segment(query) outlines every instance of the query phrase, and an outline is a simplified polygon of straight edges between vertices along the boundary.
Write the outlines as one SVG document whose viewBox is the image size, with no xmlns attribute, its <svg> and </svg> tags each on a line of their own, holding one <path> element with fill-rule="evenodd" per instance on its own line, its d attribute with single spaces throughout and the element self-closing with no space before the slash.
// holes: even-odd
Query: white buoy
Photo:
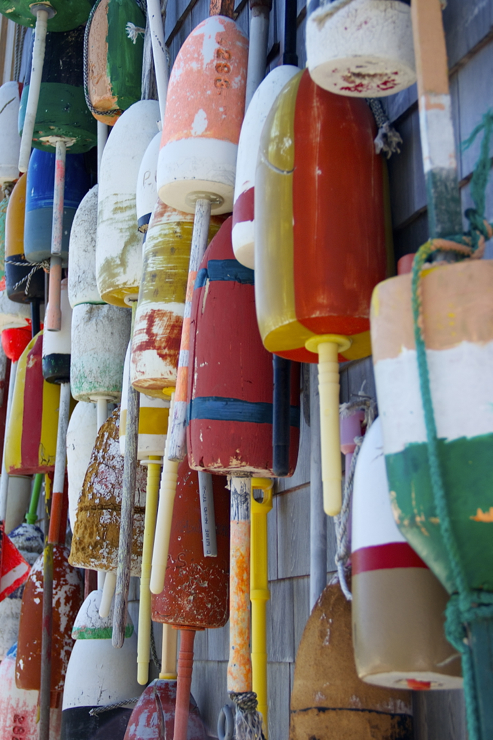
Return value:
<svg viewBox="0 0 493 740">
<path fill-rule="evenodd" d="M 5 522 L 5 530 L 8 534 L 23 523 L 28 509 L 31 495 L 32 480 L 31 476 L 13 476 L 9 476 L 8 487 L 7 510 Z"/>
<path fill-rule="evenodd" d="M 98 203 L 98 185 L 95 185 L 84 197 L 77 210 L 71 227 L 69 247 L 70 257 L 68 280 L 68 294 L 71 307 L 84 303 L 97 304 L 104 304 L 97 287 L 95 264 Z"/>
<path fill-rule="evenodd" d="M 18 130 L 18 120 L 20 101 L 19 83 L 15 81 L 11 81 L 3 84 L 0 88 L 0 139 L 2 142 L 2 146 L 0 150 L 0 185 L 9 182 L 13 182 L 19 178 L 19 164 L 20 141 Z"/>
<path fill-rule="evenodd" d="M 257 89 L 253 96 L 244 118 L 239 139 L 233 211 L 233 219 L 232 242 L 236 259 L 242 264 L 250 269 L 254 269 L 254 195 L 255 175 L 261 134 L 266 119 L 272 106 L 283 87 L 293 76 L 299 72 L 299 68 L 293 65 L 283 65 L 274 69 L 263 81 Z"/>
<path fill-rule="evenodd" d="M 78 403 L 72 413 L 67 430 L 66 444 L 67 448 L 67 462 L 69 509 L 69 519 L 72 531 L 76 520 L 77 506 L 85 476 L 97 435 L 97 411 L 94 403 Z"/>
<path fill-rule="evenodd" d="M 60 306 L 62 314 L 61 319 L 61 326 L 59 331 L 43 331 L 43 338 L 42 359 L 43 369 L 43 378 L 49 382 L 60 384 L 61 383 L 68 383 L 70 376 L 71 334 L 72 311 L 68 297 L 68 283 L 67 279 L 62 279 L 60 286 Z"/>
<path fill-rule="evenodd" d="M 146 150 L 139 169 L 136 188 L 136 199 L 137 221 L 139 231 L 146 233 L 151 216 L 157 200 L 157 168 L 161 136 L 161 132 L 158 132 L 151 141 Z"/>
<path fill-rule="evenodd" d="M 412 27 L 409 5 L 397 0 L 353 0 L 340 7 L 340 3 L 324 3 L 307 17 L 306 34 L 307 66 L 314 82 L 330 92 L 355 97 L 380 97 L 394 94 L 412 85 L 416 80 Z"/>
<path fill-rule="evenodd" d="M 25 304 L 12 301 L 8 298 L 6 289 L 0 291 L 0 333 L 6 329 L 25 327 L 30 326 L 31 312 L 29 304 Z"/>
<path fill-rule="evenodd" d="M 136 103 L 123 113 L 114 126 L 103 152 L 98 198 L 98 220 L 96 254 L 96 273 L 99 292 L 103 300 L 116 306 L 125 306 L 125 298 L 138 293 L 142 268 L 142 236 L 137 229 L 136 202 L 136 184 L 141 162 L 148 145 L 156 134 L 156 124 L 160 117 L 158 101 L 144 100 Z"/>
</svg>

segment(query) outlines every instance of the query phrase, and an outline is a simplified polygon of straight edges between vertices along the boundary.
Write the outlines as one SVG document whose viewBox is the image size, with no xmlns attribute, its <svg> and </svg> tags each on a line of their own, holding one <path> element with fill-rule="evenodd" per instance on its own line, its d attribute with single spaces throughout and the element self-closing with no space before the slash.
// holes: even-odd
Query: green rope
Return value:
<svg viewBox="0 0 493 740">
<path fill-rule="evenodd" d="M 493 111 L 489 110 L 463 146 L 466 150 L 480 132 L 484 133 L 478 162 L 475 167 L 471 183 L 471 195 L 476 209 L 465 211 L 471 228 L 467 234 L 450 236 L 447 245 L 438 245 L 431 240 L 422 246 L 415 255 L 412 271 L 412 309 L 420 388 L 426 429 L 429 470 L 435 505 L 440 524 L 440 529 L 457 591 L 451 598 L 446 608 L 446 637 L 461 654 L 467 712 L 469 740 L 479 740 L 481 736 L 477 696 L 474 676 L 472 655 L 468 638 L 467 625 L 479 620 L 485 620 L 493 617 L 493 593 L 474 590 L 469 588 L 451 519 L 447 495 L 445 490 L 438 447 L 438 440 L 432 400 L 424 334 L 420 281 L 423 265 L 436 251 L 454 251 L 460 260 L 474 255 L 482 240 L 490 237 L 488 226 L 484 221 L 485 194 L 490 168 L 489 150 L 493 128 Z M 464 245 L 469 248 L 469 254 L 464 249 Z"/>
</svg>

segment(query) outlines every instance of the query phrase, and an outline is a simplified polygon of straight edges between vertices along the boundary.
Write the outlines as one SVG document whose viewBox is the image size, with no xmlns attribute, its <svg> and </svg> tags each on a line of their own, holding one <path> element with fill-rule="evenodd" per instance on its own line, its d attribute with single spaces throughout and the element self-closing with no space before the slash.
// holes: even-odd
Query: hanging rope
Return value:
<svg viewBox="0 0 493 740">
<path fill-rule="evenodd" d="M 385 154 L 388 160 L 393 153 L 400 153 L 400 146 L 403 142 L 402 138 L 395 128 L 391 125 L 390 120 L 378 98 L 368 98 L 367 102 L 374 116 L 378 129 L 377 135 L 374 141 L 376 154 Z"/>
<path fill-rule="evenodd" d="M 111 710 L 116 709 L 123 707 L 128 707 L 135 706 L 139 700 L 140 697 L 135 697 L 129 699 L 103 706 L 94 708 L 89 711 L 89 716 L 97 716 Z"/>
<path fill-rule="evenodd" d="M 234 738 L 244 740 L 265 740 L 262 730 L 262 718 L 260 714 L 257 710 L 257 694 L 254 692 L 244 692 L 238 693 L 230 691 L 229 696 L 235 707 L 235 729 Z"/>
<path fill-rule="evenodd" d="M 358 436 L 353 439 L 356 445 L 351 462 L 350 469 L 345 471 L 345 480 L 342 505 L 340 514 L 334 517 L 335 530 L 337 542 L 335 560 L 337 570 L 330 582 L 331 584 L 338 581 L 345 596 L 348 601 L 352 601 L 352 595 L 346 580 L 349 572 L 349 563 L 351 552 L 349 537 L 349 519 L 353 490 L 355 469 L 358 457 L 364 437 Z M 376 413 L 376 404 L 374 400 L 367 396 L 360 395 L 358 398 L 340 406 L 340 417 L 346 418 L 352 415 L 357 411 L 364 411 L 365 415 L 363 425 L 367 431 L 375 419 Z"/>
<path fill-rule="evenodd" d="M 469 148 L 479 133 L 483 133 L 479 159 L 474 170 L 470 190 L 475 208 L 465 211 L 471 227 L 466 234 L 454 235 L 446 239 L 432 239 L 419 249 L 413 261 L 412 276 L 412 308 L 420 387 L 426 430 L 429 472 L 440 529 L 457 592 L 450 598 L 446 611 L 446 635 L 451 644 L 461 653 L 467 711 L 467 720 L 469 740 L 477 740 L 481 737 L 478 714 L 478 706 L 474 683 L 472 655 L 469 644 L 467 625 L 477 621 L 493 618 L 493 593 L 476 590 L 469 588 L 459 548 L 453 527 L 441 467 L 426 351 L 423 321 L 421 279 L 423 266 L 431 256 L 438 252 L 453 252 L 457 259 L 480 258 L 483 254 L 486 240 L 493 236 L 493 226 L 484 219 L 486 187 L 490 169 L 490 145 L 493 128 L 493 111 L 489 110 L 484 116 L 482 121 L 463 144 L 463 150 Z"/>
<path fill-rule="evenodd" d="M 45 272 L 49 272 L 50 268 L 50 262 L 47 260 L 37 263 L 21 262 L 14 261 L 12 258 L 7 258 L 5 263 L 15 266 L 24 267 L 32 265 L 32 270 L 27 274 L 13 286 L 13 290 L 15 290 L 25 282 L 26 282 L 25 293 L 26 297 L 28 295 L 31 282 L 34 275 L 39 269 L 43 269 Z"/>
</svg>

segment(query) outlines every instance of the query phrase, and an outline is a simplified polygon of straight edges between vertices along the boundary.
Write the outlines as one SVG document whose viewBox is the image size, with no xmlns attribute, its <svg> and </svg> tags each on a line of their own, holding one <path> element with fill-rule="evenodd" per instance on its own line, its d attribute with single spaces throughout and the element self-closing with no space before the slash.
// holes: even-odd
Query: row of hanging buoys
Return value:
<svg viewBox="0 0 493 740">
<path fill-rule="evenodd" d="M 32 143 L 35 148 L 51 152 L 54 148 L 53 138 L 62 137 L 67 140 L 69 151 L 73 154 L 87 151 L 96 145 L 96 124 L 85 102 L 83 83 L 83 49 L 84 26 L 61 33 L 47 33 L 46 46 L 38 105 Z M 19 132 L 22 134 L 30 83 L 30 70 L 22 92 L 19 114 Z"/>
<path fill-rule="evenodd" d="M 137 3 L 132 0 L 99 0 L 95 5 L 86 29 L 85 45 L 87 84 L 87 102 L 96 119 L 111 126 L 116 122 L 120 114 L 141 99 L 141 80 L 143 45 L 143 32 L 145 28 L 145 17 Z"/>
</svg>

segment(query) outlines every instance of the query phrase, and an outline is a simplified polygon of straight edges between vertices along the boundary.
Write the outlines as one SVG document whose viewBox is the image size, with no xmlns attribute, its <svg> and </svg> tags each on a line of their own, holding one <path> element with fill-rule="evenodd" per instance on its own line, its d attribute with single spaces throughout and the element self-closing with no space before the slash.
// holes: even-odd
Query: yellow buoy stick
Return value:
<svg viewBox="0 0 493 740">
<path fill-rule="evenodd" d="M 178 631 L 168 624 L 162 624 L 162 657 L 161 670 L 159 674 L 159 679 L 164 680 L 177 680 L 177 645 Z"/>
<path fill-rule="evenodd" d="M 335 516 L 339 514 L 342 503 L 342 494 L 341 489 L 342 481 L 339 420 L 339 375 L 338 354 L 348 349 L 352 341 L 347 337 L 339 335 L 328 334 L 311 337 L 306 343 L 306 348 L 311 352 L 318 353 L 319 357 L 318 367 L 319 376 L 320 414 L 321 440 L 322 474 L 324 505 L 324 510 L 328 516 Z"/>
<path fill-rule="evenodd" d="M 266 620 L 266 609 L 270 594 L 268 582 L 268 540 L 267 517 L 268 513 L 272 508 L 272 496 L 273 480 L 264 478 L 252 478 L 251 511 L 251 550 L 250 573 L 250 598 L 252 605 L 252 623 L 251 646 L 252 674 L 252 690 L 257 693 L 258 711 L 263 715 L 264 735 L 268 735 L 267 659 Z M 262 501 L 255 499 L 255 491 L 260 489 L 264 492 Z"/>
<path fill-rule="evenodd" d="M 168 454 L 170 439 L 170 432 L 168 427 L 164 456 L 159 497 L 159 502 L 156 526 L 156 535 L 154 539 L 150 585 L 151 592 L 155 594 L 161 593 L 164 587 L 165 576 L 168 554 L 175 495 L 177 483 L 179 462 L 168 460 Z M 169 419 L 173 419 L 174 403 L 174 392 L 171 397 Z"/>
<path fill-rule="evenodd" d="M 150 584 L 152 555 L 155 531 L 158 502 L 161 462 L 161 458 L 149 455 L 149 459 L 140 463 L 148 466 L 143 545 L 141 568 L 138 641 L 137 654 L 137 682 L 142 685 L 147 684 L 149 673 L 151 610 L 151 599 Z"/>
</svg>

